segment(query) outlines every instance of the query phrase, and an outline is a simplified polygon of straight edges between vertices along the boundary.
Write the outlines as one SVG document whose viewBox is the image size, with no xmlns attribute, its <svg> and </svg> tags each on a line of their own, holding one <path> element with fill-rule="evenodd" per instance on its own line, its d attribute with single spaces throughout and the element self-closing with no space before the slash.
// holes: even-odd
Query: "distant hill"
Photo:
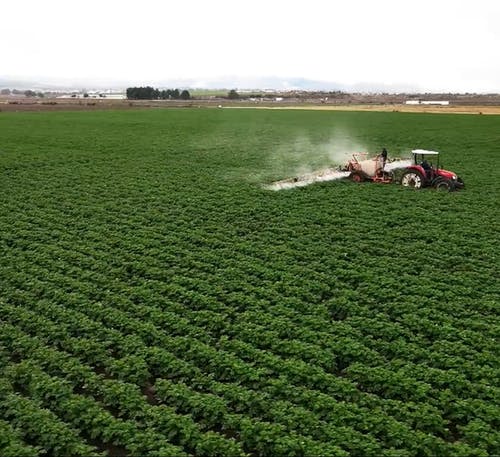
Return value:
<svg viewBox="0 0 500 457">
<path fill-rule="evenodd" d="M 127 87 L 144 86 L 152 86 L 160 89 L 165 88 L 226 90 L 235 89 L 239 90 L 310 91 L 340 91 L 350 93 L 422 94 L 456 92 L 454 91 L 432 91 L 427 88 L 416 85 L 400 83 L 396 84 L 387 84 L 383 82 L 362 82 L 349 84 L 332 81 L 325 81 L 296 77 L 289 78 L 273 76 L 254 77 L 229 75 L 220 77 L 194 78 L 152 78 L 148 80 L 136 80 L 101 78 L 71 78 L 41 77 L 17 77 L 0 75 L 0 89 L 5 88 L 22 90 L 49 91 L 74 91 L 78 90 L 97 91 L 107 90 L 124 91 Z"/>
<path fill-rule="evenodd" d="M 149 80 L 130 80 L 90 78 L 80 78 L 24 77 L 0 77 L 0 88 L 44 90 L 79 90 L 83 88 L 90 90 L 116 89 L 124 89 L 131 86 L 145 86 L 150 85 L 156 87 L 200 88 L 213 89 L 256 89 L 320 91 L 370 92 L 386 92 L 390 93 L 405 92 L 420 92 L 421 88 L 406 85 L 389 85 L 382 83 L 370 83 L 344 84 L 328 81 L 324 81 L 295 77 L 288 78 L 276 77 L 252 77 L 232 76 L 201 78 L 157 78 Z"/>
</svg>

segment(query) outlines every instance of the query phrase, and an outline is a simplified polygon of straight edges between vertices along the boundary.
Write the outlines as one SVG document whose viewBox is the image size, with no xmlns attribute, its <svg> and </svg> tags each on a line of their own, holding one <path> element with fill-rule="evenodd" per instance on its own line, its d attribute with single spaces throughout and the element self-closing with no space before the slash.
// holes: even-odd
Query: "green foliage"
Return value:
<svg viewBox="0 0 500 457">
<path fill-rule="evenodd" d="M 0 173 L 3 198 L 0 203 L 0 455 L 113 455 L 288 456 L 483 456 L 500 454 L 497 250 L 499 240 L 496 222 L 498 215 L 497 118 L 486 116 L 201 109 L 183 110 L 34 114 L 1 113 Z M 374 151 L 385 145 L 393 157 L 417 147 L 442 150 L 444 166 L 462 175 L 467 187 L 462 193 L 437 193 L 430 189 L 416 192 L 395 185 L 357 184 L 341 181 L 276 192 L 263 189 L 261 184 L 296 174 L 303 168 L 332 165 L 329 151 L 348 147 L 350 142 Z"/>
<path fill-rule="evenodd" d="M 17 457 L 21 456 L 26 457 L 38 457 L 41 453 L 42 448 L 31 446 L 23 442 L 22 434 L 19 430 L 15 429 L 7 422 L 0 420 L 0 452 L 3 457 Z"/>
<path fill-rule="evenodd" d="M 161 90 L 154 88 L 150 86 L 144 87 L 130 87 L 126 89 L 127 99 L 151 100 L 155 100 L 159 99 L 163 100 L 174 99 L 178 99 L 187 100 L 191 98 L 189 91 L 185 89 L 182 92 L 177 89 L 167 89 Z"/>
<path fill-rule="evenodd" d="M 150 100 L 159 98 L 159 93 L 158 89 L 156 89 L 150 86 L 144 87 L 130 87 L 126 89 L 127 99 L 135 99 Z"/>
<path fill-rule="evenodd" d="M 183 100 L 187 100 L 191 98 L 191 96 L 188 90 L 184 89 L 180 94 L 179 98 Z"/>
</svg>

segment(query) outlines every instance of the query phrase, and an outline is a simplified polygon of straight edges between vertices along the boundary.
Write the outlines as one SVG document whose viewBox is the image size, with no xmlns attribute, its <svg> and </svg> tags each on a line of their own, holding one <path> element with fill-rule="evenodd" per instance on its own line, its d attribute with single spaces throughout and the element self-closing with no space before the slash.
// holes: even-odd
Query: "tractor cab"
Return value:
<svg viewBox="0 0 500 457">
<path fill-rule="evenodd" d="M 439 168 L 439 152 L 435 151 L 430 151 L 421 149 L 417 149 L 412 151 L 413 156 L 413 160 L 414 166 L 420 167 L 422 171 L 426 178 L 430 180 L 434 179 L 436 172 Z"/>
<path fill-rule="evenodd" d="M 438 169 L 439 167 L 439 152 L 435 151 L 430 151 L 421 149 L 417 149 L 412 151 L 412 153 L 414 160 L 414 164 L 416 165 L 421 164 L 424 160 L 430 161 L 432 161 L 430 162 L 435 161 L 435 168 Z"/>
</svg>

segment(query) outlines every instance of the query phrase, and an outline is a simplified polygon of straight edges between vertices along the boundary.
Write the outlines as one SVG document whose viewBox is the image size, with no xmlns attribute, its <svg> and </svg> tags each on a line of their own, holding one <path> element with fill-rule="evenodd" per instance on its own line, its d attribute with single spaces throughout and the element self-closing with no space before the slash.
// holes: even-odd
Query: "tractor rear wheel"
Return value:
<svg viewBox="0 0 500 457">
<path fill-rule="evenodd" d="M 419 171 L 415 170 L 409 170 L 404 172 L 401 179 L 401 184 L 405 187 L 409 187 L 417 189 L 424 187 L 425 179 Z"/>
</svg>

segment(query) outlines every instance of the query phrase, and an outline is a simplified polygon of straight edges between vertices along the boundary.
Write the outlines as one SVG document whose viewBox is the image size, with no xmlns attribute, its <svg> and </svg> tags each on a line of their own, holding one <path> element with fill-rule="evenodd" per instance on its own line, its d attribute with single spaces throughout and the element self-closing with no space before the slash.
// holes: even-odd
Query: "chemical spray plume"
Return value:
<svg viewBox="0 0 500 457">
<path fill-rule="evenodd" d="M 397 159 L 393 161 L 386 163 L 385 168 L 384 166 L 385 171 L 391 171 L 402 168 L 405 168 L 413 164 L 411 159 Z"/>
<path fill-rule="evenodd" d="M 347 172 L 344 172 L 329 168 L 299 176 L 275 182 L 271 184 L 264 186 L 265 189 L 272 190 L 278 190 L 289 189 L 297 187 L 303 187 L 311 184 L 317 182 L 331 181 L 347 177 L 351 173 Z"/>
<path fill-rule="evenodd" d="M 342 165 L 351 157 L 352 153 L 366 150 L 366 146 L 355 140 L 346 129 L 337 127 L 326 141 L 317 142 L 304 135 L 295 137 L 293 141 L 288 142 L 271 151 L 268 162 L 268 172 L 274 176 L 301 177 L 297 178 L 286 179 L 282 181 L 290 181 L 289 187 L 295 187 L 322 180 L 338 179 L 336 173 L 335 166 Z"/>
</svg>

